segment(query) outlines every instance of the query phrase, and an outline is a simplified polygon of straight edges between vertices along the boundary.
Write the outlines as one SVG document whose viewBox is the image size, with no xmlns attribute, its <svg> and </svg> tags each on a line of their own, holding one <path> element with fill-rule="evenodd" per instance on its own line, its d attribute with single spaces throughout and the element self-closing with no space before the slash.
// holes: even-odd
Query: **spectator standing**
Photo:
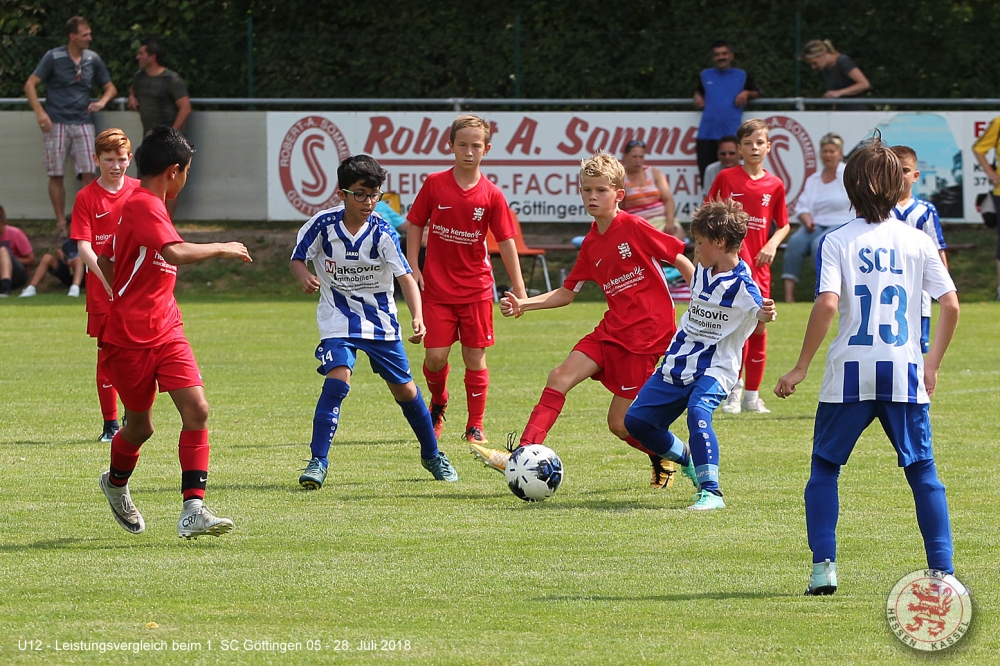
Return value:
<svg viewBox="0 0 1000 666">
<path fill-rule="evenodd" d="M 166 50 L 156 39 L 144 39 L 135 58 L 140 68 L 135 74 L 129 92 L 128 109 L 139 112 L 144 135 L 157 126 L 164 125 L 182 131 L 187 119 L 191 112 L 191 104 L 186 84 L 178 74 L 166 67 Z M 171 199 L 166 202 L 169 215 L 173 218 L 177 203 L 177 199 Z"/>
<path fill-rule="evenodd" d="M 703 201 L 708 195 L 708 193 L 716 177 L 721 170 L 737 166 L 741 164 L 741 158 L 738 149 L 738 143 L 735 135 L 726 135 L 719 139 L 717 154 L 718 160 L 712 163 L 706 167 L 702 182 L 700 195 Z"/>
<path fill-rule="evenodd" d="M 830 132 L 820 139 L 822 170 L 809 176 L 796 203 L 796 211 L 800 224 L 798 230 L 790 237 L 783 258 L 782 273 L 786 303 L 794 303 L 794 289 L 800 278 L 803 261 L 806 256 L 817 257 L 821 239 L 832 229 L 851 220 L 854 216 L 843 180 L 844 164 L 842 160 L 842 138 Z"/>
<path fill-rule="evenodd" d="M 103 109 L 117 92 L 106 67 L 98 54 L 88 48 L 92 40 L 91 28 L 83 17 L 74 16 L 65 24 L 69 44 L 48 51 L 25 83 L 24 89 L 43 135 L 45 167 L 49 178 L 48 189 L 56 218 L 57 232 L 64 237 L 69 235 L 65 213 L 65 163 L 68 155 L 72 155 L 77 176 L 83 187 L 93 180 L 96 167 L 92 152 L 95 136 L 91 115 Z M 90 90 L 96 84 L 102 88 L 102 95 L 96 102 L 90 102 Z M 43 108 L 36 88 L 41 82 L 46 88 L 46 101 Z"/>
<path fill-rule="evenodd" d="M 829 40 L 813 40 L 806 43 L 803 49 L 802 58 L 809 64 L 811 68 L 820 72 L 827 90 L 823 97 L 829 98 L 860 97 L 872 87 L 869 81 L 850 56 L 838 52 Z M 855 106 L 855 110 L 863 108 Z"/>
<path fill-rule="evenodd" d="M 684 230 L 675 222 L 675 205 L 668 180 L 660 170 L 645 164 L 645 142 L 640 140 L 631 140 L 626 145 L 622 161 L 625 168 L 625 197 L 621 205 L 622 210 L 643 218 L 656 228 L 680 239 L 684 240 Z"/>
<path fill-rule="evenodd" d="M 698 86 L 694 94 L 694 107 L 703 112 L 697 135 L 696 147 L 699 177 L 704 178 L 706 167 L 716 160 L 719 141 L 723 136 L 736 134 L 741 122 L 743 110 L 748 101 L 760 97 L 760 91 L 750 75 L 744 70 L 732 67 L 734 55 L 731 45 L 725 41 L 717 41 L 712 44 L 713 68 L 705 69 L 700 73 Z"/>
<path fill-rule="evenodd" d="M 27 283 L 27 267 L 35 264 L 35 258 L 32 246 L 24 232 L 20 229 L 7 224 L 5 209 L 0 205 L 0 298 L 10 297 L 11 289 L 20 287 Z"/>
</svg>

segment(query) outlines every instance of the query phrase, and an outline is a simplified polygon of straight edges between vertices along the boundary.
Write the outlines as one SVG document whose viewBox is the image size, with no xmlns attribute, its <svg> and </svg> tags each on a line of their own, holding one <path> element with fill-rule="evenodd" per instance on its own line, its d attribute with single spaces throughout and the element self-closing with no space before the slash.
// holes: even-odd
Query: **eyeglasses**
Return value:
<svg viewBox="0 0 1000 666">
<path fill-rule="evenodd" d="M 631 140 L 626 144 L 625 149 L 630 151 L 632 148 L 639 147 L 646 148 L 646 143 L 641 140 Z"/>
<path fill-rule="evenodd" d="M 80 81 L 82 77 L 82 60 L 81 63 L 79 63 L 75 64 L 75 73 L 77 81 Z"/>
<path fill-rule="evenodd" d="M 353 195 L 353 197 L 356 202 L 363 203 L 369 200 L 375 203 L 379 202 L 383 197 L 384 193 L 378 191 L 370 193 L 357 192 L 346 189 L 342 189 L 343 192 Z"/>
</svg>

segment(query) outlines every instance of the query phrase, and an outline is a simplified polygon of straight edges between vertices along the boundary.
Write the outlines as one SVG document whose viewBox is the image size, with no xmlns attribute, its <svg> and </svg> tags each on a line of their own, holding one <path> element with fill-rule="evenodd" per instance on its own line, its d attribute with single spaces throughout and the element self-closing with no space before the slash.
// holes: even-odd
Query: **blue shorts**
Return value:
<svg viewBox="0 0 1000 666">
<path fill-rule="evenodd" d="M 630 416 L 640 419 L 661 430 L 667 430 L 670 426 L 685 410 L 700 403 L 709 413 L 713 412 L 728 395 L 715 378 L 704 375 L 690 385 L 678 386 L 663 380 L 662 372 L 656 371 L 647 381 L 640 390 L 635 400 L 628 410 Z"/>
<path fill-rule="evenodd" d="M 316 350 L 315 355 L 320 362 L 317 372 L 325 376 L 336 367 L 347 366 L 353 373 L 358 351 L 363 351 L 368 357 L 372 370 L 379 375 L 387 382 L 393 384 L 405 384 L 413 380 L 410 370 L 410 366 L 401 340 L 389 341 L 348 338 L 329 338 L 321 341 Z"/>
<path fill-rule="evenodd" d="M 924 404 L 868 400 L 849 403 L 819 403 L 816 414 L 814 430 L 813 453 L 834 464 L 845 465 L 863 431 L 877 418 L 897 453 L 899 466 L 904 467 L 923 460 L 933 460 L 932 437 L 929 415 L 929 404 Z"/>
</svg>

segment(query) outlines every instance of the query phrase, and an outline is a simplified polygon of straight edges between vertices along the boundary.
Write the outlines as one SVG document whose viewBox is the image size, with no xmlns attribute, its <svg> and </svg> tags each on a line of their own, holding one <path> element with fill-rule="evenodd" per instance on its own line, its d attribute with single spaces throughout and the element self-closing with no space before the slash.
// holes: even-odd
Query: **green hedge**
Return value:
<svg viewBox="0 0 1000 666">
<path fill-rule="evenodd" d="M 306 0 L 197 2 L 192 0 L 116 1 L 19 0 L 0 4 L 0 97 L 23 97 L 22 85 L 45 50 L 66 42 L 62 26 L 73 11 L 88 17 L 95 36 L 92 47 L 103 56 L 120 90 L 126 90 L 135 68 L 134 55 L 142 36 L 158 36 L 168 49 L 170 66 L 184 76 L 194 97 L 246 97 L 251 87 L 257 97 L 469 97 L 602 98 L 689 97 L 700 69 L 709 66 L 709 44 L 720 37 L 734 42 L 740 66 L 752 71 L 767 97 L 822 95 L 820 76 L 795 60 L 797 39 L 827 38 L 858 62 L 880 97 L 998 97 L 1000 80 L 993 34 L 1000 21 L 1000 4 L 992 0 L 945 2 L 938 0 L 882 0 L 878 2 L 793 2 L 723 3 L 711 1 L 609 3 L 584 0 L 573 2 L 436 2 L 395 0 L 366 4 Z M 802 17 L 796 34 L 796 12 Z"/>
</svg>

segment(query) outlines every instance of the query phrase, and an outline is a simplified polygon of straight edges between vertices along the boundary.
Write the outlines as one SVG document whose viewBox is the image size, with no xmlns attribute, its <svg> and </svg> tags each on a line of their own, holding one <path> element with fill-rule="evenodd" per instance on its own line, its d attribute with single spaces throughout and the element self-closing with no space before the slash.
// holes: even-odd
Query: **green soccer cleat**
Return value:
<svg viewBox="0 0 1000 666">
<path fill-rule="evenodd" d="M 312 458 L 308 463 L 299 478 L 299 482 L 302 487 L 308 490 L 317 490 L 321 488 L 326 478 L 328 469 L 322 463 L 319 458 Z"/>
<path fill-rule="evenodd" d="M 438 455 L 431 459 L 421 459 L 421 463 L 424 469 L 428 470 L 433 475 L 435 479 L 440 481 L 457 482 L 459 479 L 459 475 L 443 452 L 439 451 Z"/>
<path fill-rule="evenodd" d="M 727 508 L 722 497 L 707 490 L 702 490 L 696 495 L 697 499 L 691 506 L 687 507 L 689 510 L 702 511 L 721 509 Z"/>
<path fill-rule="evenodd" d="M 804 594 L 807 596 L 826 596 L 834 594 L 837 588 L 837 578 L 836 563 L 827 559 L 823 562 L 819 563 L 814 563 L 808 586 Z"/>
</svg>

